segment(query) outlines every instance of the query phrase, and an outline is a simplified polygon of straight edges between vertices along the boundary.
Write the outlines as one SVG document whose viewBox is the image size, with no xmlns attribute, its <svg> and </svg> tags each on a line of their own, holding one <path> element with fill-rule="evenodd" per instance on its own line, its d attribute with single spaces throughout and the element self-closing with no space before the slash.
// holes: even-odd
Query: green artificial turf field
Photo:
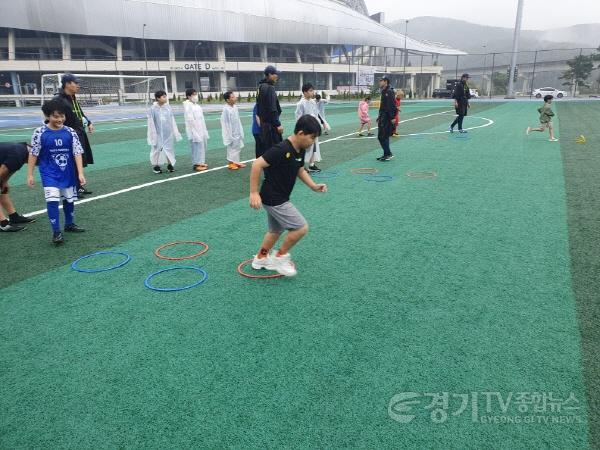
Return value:
<svg viewBox="0 0 600 450">
<path fill-rule="evenodd" d="M 405 102 L 399 138 L 391 140 L 395 159 L 383 164 L 374 159 L 381 154 L 376 138 L 356 138 L 356 105 L 330 105 L 326 111 L 332 133 L 321 137 L 322 167 L 331 175 L 328 194 L 317 194 L 298 184 L 291 199 L 310 222 L 311 232 L 292 252 L 299 273 L 295 279 L 251 280 L 237 275 L 236 266 L 256 253 L 266 226 L 266 216 L 248 207 L 248 170 L 227 171 L 217 115 L 207 115 L 210 138 L 207 161 L 212 171 L 191 176 L 187 142 L 177 143 L 177 172 L 154 176 L 149 165 L 144 122 L 98 123 L 91 139 L 96 163 L 85 172 L 93 194 L 76 207 L 76 222 L 89 231 L 66 237 L 66 245 L 55 249 L 45 214 L 23 232 L 0 235 L 4 268 L 0 281 L 0 448 L 304 448 L 525 449 L 542 448 L 583 449 L 600 447 L 599 278 L 600 168 L 599 137 L 591 120 L 600 114 L 599 102 L 556 102 L 558 143 L 537 132 L 525 137 L 524 128 L 537 122 L 536 103 L 475 102 L 464 124 L 471 129 L 466 139 L 445 132 L 454 115 L 447 102 Z M 143 283 L 151 272 L 179 265 L 200 265 L 209 275 L 204 285 L 174 294 L 149 291 Z M 94 274 L 75 273 L 69 266 L 76 258 L 103 249 L 130 253 L 132 261 L 118 270 Z M 211 249 L 196 259 L 175 263 L 154 257 L 156 247 L 179 240 L 206 242 Z M 11 195 L 21 213 L 44 210 L 42 187 L 27 188 L 24 169 L 12 179 Z M 193 283 L 198 274 L 176 271 L 154 279 L 162 287 Z M 351 172 L 353 168 L 375 167 L 392 180 L 375 184 Z M 3 130 L 0 140 L 25 140 L 30 130 Z M 93 268 L 119 261 L 108 256 L 81 263 Z M 252 160 L 254 143 L 248 133 L 241 159 Z M 293 128 L 293 109 L 284 109 L 285 129 Z M 406 172 L 436 172 L 434 178 L 411 178 Z M 170 256 L 197 251 L 193 246 L 171 249 Z M 579 133 L 588 137 L 585 146 L 574 143 Z M 244 129 L 249 129 L 249 117 L 243 112 Z"/>
</svg>

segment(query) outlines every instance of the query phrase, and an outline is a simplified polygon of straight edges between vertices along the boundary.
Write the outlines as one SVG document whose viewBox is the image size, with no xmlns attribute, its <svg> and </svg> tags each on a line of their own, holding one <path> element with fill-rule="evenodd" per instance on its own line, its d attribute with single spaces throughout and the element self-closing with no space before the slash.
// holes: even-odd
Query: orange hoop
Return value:
<svg viewBox="0 0 600 450">
<path fill-rule="evenodd" d="M 380 171 L 378 169 L 374 168 L 354 168 L 350 171 L 354 174 L 376 174 Z"/>
<path fill-rule="evenodd" d="M 243 261 L 238 265 L 237 270 L 240 275 L 247 278 L 252 279 L 271 279 L 280 278 L 284 276 L 284 275 L 277 273 L 269 275 L 253 275 L 243 272 L 243 267 L 244 267 L 253 261 L 253 259 L 249 259 L 244 261 Z"/>
<path fill-rule="evenodd" d="M 154 251 L 155 256 L 161 259 L 173 261 L 179 261 L 183 260 L 192 259 L 200 256 L 208 251 L 209 247 L 206 243 L 197 241 L 177 241 L 163 245 Z M 190 244 L 199 245 L 205 247 L 201 251 L 195 254 L 181 257 L 168 257 L 161 254 L 161 251 L 167 248 L 182 244 Z"/>
</svg>

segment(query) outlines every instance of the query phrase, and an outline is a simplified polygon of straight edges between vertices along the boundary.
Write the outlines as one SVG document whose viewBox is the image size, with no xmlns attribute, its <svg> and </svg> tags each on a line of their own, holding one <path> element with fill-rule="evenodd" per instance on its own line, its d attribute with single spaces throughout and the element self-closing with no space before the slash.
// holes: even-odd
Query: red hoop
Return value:
<svg viewBox="0 0 600 450">
<path fill-rule="evenodd" d="M 161 259 L 173 261 L 179 261 L 183 260 L 192 259 L 200 256 L 208 251 L 209 247 L 206 243 L 198 241 L 177 241 L 175 242 L 169 243 L 162 246 L 155 250 L 154 255 Z M 161 254 L 161 251 L 167 248 L 182 244 L 190 244 L 199 245 L 205 247 L 200 252 L 195 254 L 181 257 L 168 257 Z"/>
<path fill-rule="evenodd" d="M 277 273 L 269 275 L 253 275 L 243 272 L 243 267 L 244 267 L 253 261 L 253 259 L 249 259 L 244 261 L 243 261 L 238 265 L 237 269 L 238 273 L 244 277 L 252 279 L 271 279 L 280 278 L 284 276 L 284 275 Z"/>
</svg>

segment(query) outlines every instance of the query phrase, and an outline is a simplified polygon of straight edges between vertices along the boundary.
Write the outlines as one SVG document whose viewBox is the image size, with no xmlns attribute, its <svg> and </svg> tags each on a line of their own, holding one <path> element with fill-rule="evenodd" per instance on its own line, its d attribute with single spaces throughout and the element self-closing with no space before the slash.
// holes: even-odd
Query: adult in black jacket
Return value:
<svg viewBox="0 0 600 450">
<path fill-rule="evenodd" d="M 377 119 L 378 125 L 378 139 L 383 150 L 383 156 L 376 159 L 380 161 L 390 161 L 393 157 L 390 148 L 390 137 L 393 132 L 393 128 L 397 112 L 397 108 L 395 100 L 395 94 L 393 90 L 389 85 L 390 81 L 387 77 L 382 77 L 379 81 L 379 86 L 381 90 L 381 96 L 379 114 Z"/>
<path fill-rule="evenodd" d="M 64 102 L 66 106 L 65 121 L 64 125 L 74 129 L 78 136 L 84 151 L 83 158 L 83 166 L 85 167 L 89 164 L 94 164 L 92 149 L 85 131 L 84 118 L 86 122 L 89 132 L 93 133 L 94 128 L 92 123 L 84 113 L 76 97 L 80 87 L 80 81 L 73 74 L 64 74 L 61 80 L 62 87 L 56 97 Z M 80 198 L 85 194 L 90 194 L 92 193 L 78 184 L 78 193 Z"/>
<path fill-rule="evenodd" d="M 280 73 L 274 66 L 269 65 L 264 69 L 265 78 L 259 82 L 257 101 L 257 115 L 260 121 L 260 137 L 257 143 L 256 158 L 259 158 L 267 150 L 271 148 L 276 144 L 282 142 L 282 138 L 283 128 L 280 121 L 281 109 L 274 86 L 279 77 Z"/>
<path fill-rule="evenodd" d="M 461 77 L 461 81 L 456 84 L 453 95 L 457 117 L 450 126 L 450 132 L 453 133 L 454 127 L 458 124 L 459 133 L 466 133 L 467 131 L 463 130 L 463 122 L 464 118 L 467 114 L 470 107 L 469 100 L 471 98 L 470 91 L 468 84 L 469 74 L 464 73 Z"/>
</svg>

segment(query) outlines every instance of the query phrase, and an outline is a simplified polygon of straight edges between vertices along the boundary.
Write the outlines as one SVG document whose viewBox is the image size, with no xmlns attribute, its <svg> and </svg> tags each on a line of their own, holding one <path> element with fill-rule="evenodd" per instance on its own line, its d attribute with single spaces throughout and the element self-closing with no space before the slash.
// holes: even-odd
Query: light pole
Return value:
<svg viewBox="0 0 600 450">
<path fill-rule="evenodd" d="M 519 0 L 518 3 L 516 20 L 513 39 L 513 45 L 511 63 L 509 75 L 508 86 L 507 93 L 505 98 L 510 99 L 514 98 L 514 82 L 518 53 L 518 46 L 522 20 L 522 16 L 524 0 Z"/>
<path fill-rule="evenodd" d="M 142 34 L 143 46 L 145 65 L 145 74 L 147 77 L 148 73 L 148 65 L 147 54 L 145 38 L 145 29 L 147 25 L 147 24 L 144 23 L 143 26 Z"/>
<path fill-rule="evenodd" d="M 405 26 L 404 47 L 404 58 L 403 77 L 403 81 L 404 87 L 406 90 L 406 68 L 408 56 L 407 51 L 407 33 L 409 20 L 405 20 Z"/>
<path fill-rule="evenodd" d="M 195 47 L 194 53 L 196 65 L 196 74 L 197 88 L 200 93 L 201 89 L 199 79 L 199 72 L 198 74 L 199 69 L 199 65 L 197 55 L 197 51 L 198 47 L 202 45 L 202 42 L 197 42 L 196 46 Z"/>
<path fill-rule="evenodd" d="M 482 46 L 484 53 L 484 63 L 483 68 L 482 87 L 482 94 L 484 93 L 484 89 L 486 72 L 487 60 L 486 45 L 484 45 Z"/>
</svg>

